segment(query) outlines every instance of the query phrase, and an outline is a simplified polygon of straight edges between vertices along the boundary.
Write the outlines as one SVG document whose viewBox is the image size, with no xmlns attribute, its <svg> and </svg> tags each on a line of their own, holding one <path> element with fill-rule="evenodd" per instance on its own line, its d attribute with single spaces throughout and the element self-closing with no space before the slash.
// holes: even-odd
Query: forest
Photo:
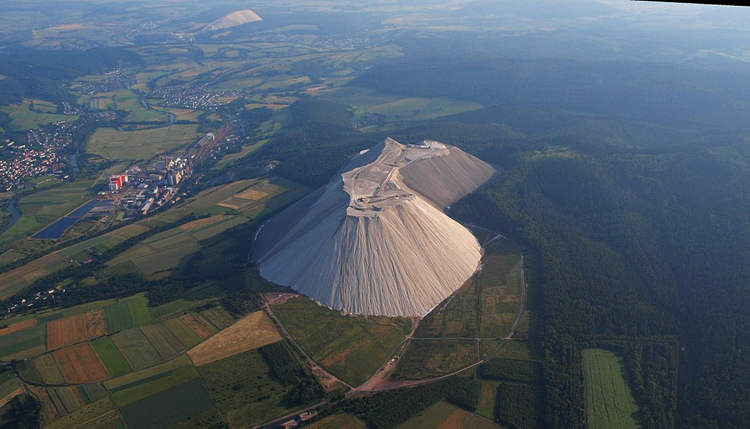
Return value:
<svg viewBox="0 0 750 429">
<path fill-rule="evenodd" d="M 524 115 L 501 115 L 508 109 L 495 107 L 414 125 L 390 133 L 406 143 L 429 137 L 454 144 L 497 165 L 503 172 L 473 195 L 454 205 L 451 213 L 460 219 L 504 231 L 524 246 L 534 316 L 532 341 L 543 357 L 544 414 L 540 424 L 553 427 L 573 427 L 585 424 L 580 348 L 596 336 L 618 336 L 638 339 L 625 351 L 631 380 L 652 380 L 633 382 L 645 423 L 672 423 L 684 427 L 742 427 L 750 416 L 750 405 L 744 400 L 750 393 L 750 327 L 748 278 L 750 233 L 747 216 L 750 175 L 746 145 L 739 134 L 726 133 L 713 139 L 703 133 L 689 135 L 661 128 L 658 135 L 641 138 L 634 124 L 597 119 L 594 126 L 588 116 L 570 114 L 558 115 L 534 107 L 527 110 L 548 127 L 537 135 L 522 133 L 532 119 Z M 383 134 L 355 133 L 337 120 L 292 122 L 279 140 L 266 151 L 258 151 L 250 161 L 279 160 L 278 173 L 290 178 L 310 177 L 310 183 L 321 184 L 354 152 L 379 140 Z M 656 347 L 637 341 L 654 336 L 673 338 L 680 346 L 679 359 L 673 359 L 674 346 Z M 297 150 L 287 138 L 295 133 L 305 134 L 301 146 L 315 145 L 300 164 Z M 669 373 L 677 371 L 676 401 Z M 679 360 L 678 369 L 670 368 L 668 362 Z M 568 123 L 567 130 L 560 131 L 560 123 Z"/>
</svg>

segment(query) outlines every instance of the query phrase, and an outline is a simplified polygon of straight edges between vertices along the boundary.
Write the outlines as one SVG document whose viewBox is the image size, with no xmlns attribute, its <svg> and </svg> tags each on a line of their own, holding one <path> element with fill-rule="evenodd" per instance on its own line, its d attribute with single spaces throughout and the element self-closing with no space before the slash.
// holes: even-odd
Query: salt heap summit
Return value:
<svg viewBox="0 0 750 429">
<path fill-rule="evenodd" d="M 354 314 L 422 317 L 457 289 L 475 272 L 481 257 L 480 245 L 470 231 L 446 215 L 442 209 L 473 191 L 492 176 L 495 170 L 488 164 L 454 147 L 434 141 L 425 141 L 418 145 L 403 145 L 389 137 L 382 143 L 355 156 L 329 183 L 283 211 L 264 224 L 256 235 L 254 258 L 263 277 L 275 283 L 287 286 L 327 306 Z"/>
</svg>

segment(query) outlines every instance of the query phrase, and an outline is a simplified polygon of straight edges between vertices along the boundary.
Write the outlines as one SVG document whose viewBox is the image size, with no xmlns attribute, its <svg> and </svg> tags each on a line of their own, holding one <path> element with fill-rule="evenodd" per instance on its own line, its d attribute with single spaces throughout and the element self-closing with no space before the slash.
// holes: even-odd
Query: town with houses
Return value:
<svg viewBox="0 0 750 429">
<path fill-rule="evenodd" d="M 2 143 L 5 151 L 11 155 L 5 159 L 0 159 L 0 188 L 4 191 L 13 191 L 22 187 L 25 179 L 45 175 L 56 175 L 63 179 L 67 178 L 65 171 L 67 165 L 61 152 L 71 145 L 74 133 L 83 122 L 78 121 L 59 122 L 40 128 L 26 131 L 26 142 L 20 143 L 6 138 Z"/>
</svg>

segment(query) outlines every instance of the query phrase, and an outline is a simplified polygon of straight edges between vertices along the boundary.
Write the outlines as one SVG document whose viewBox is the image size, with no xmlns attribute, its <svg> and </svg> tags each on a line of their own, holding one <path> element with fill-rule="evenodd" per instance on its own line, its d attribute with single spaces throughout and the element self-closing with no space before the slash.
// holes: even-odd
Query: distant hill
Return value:
<svg viewBox="0 0 750 429">
<path fill-rule="evenodd" d="M 252 10 L 248 9 L 240 10 L 228 14 L 216 20 L 204 27 L 202 31 L 213 31 L 220 30 L 262 20 L 262 18 Z"/>
</svg>

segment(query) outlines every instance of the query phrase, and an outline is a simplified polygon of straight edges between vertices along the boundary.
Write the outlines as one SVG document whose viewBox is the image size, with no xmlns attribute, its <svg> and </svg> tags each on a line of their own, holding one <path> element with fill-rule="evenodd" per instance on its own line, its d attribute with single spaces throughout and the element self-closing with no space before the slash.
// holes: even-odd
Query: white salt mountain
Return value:
<svg viewBox="0 0 750 429">
<path fill-rule="evenodd" d="M 215 31 L 234 27 L 253 22 L 261 21 L 263 19 L 251 9 L 245 9 L 232 12 L 220 18 L 205 26 L 202 31 Z"/>
<path fill-rule="evenodd" d="M 428 140 L 419 145 L 403 145 L 389 138 L 382 143 L 359 154 L 325 186 L 291 206 L 264 224 L 256 235 L 255 260 L 263 277 L 275 283 L 287 286 L 329 307 L 355 314 L 422 317 L 461 286 L 475 272 L 481 257 L 481 248 L 474 236 L 464 227 L 446 215 L 442 209 L 476 189 L 493 175 L 494 169 L 488 164 L 454 147 Z"/>
</svg>

